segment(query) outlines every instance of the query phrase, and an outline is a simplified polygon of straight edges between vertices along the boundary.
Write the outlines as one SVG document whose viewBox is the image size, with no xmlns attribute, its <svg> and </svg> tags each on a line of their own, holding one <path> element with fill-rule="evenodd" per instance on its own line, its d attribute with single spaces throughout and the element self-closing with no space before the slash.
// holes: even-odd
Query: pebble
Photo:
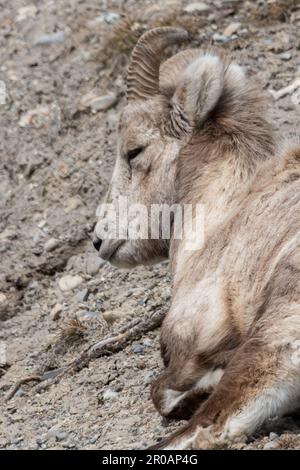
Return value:
<svg viewBox="0 0 300 470">
<path fill-rule="evenodd" d="M 292 58 L 292 54 L 289 52 L 284 52 L 280 54 L 279 55 L 280 59 L 285 60 L 283 61 L 288 61 Z"/>
<path fill-rule="evenodd" d="M 118 13 L 112 12 L 106 12 L 102 14 L 97 16 L 93 21 L 96 23 L 100 23 L 104 22 L 108 24 L 112 24 L 119 20 L 120 19 L 120 15 Z"/>
<path fill-rule="evenodd" d="M 63 306 L 61 304 L 57 303 L 58 304 L 55 304 L 50 313 L 50 318 L 53 322 L 54 321 L 58 320 L 63 309 Z"/>
<path fill-rule="evenodd" d="M 58 32 L 51 34 L 46 34 L 39 37 L 34 41 L 34 45 L 43 45 L 60 44 L 64 42 L 65 40 L 65 33 L 62 31 L 58 31 Z"/>
<path fill-rule="evenodd" d="M 92 436 L 89 440 L 90 445 L 91 444 L 95 444 L 99 437 L 98 435 L 96 435 Z"/>
<path fill-rule="evenodd" d="M 103 401 L 111 401 L 115 400 L 118 396 L 118 394 L 117 392 L 110 389 L 108 389 L 103 392 L 102 397 Z"/>
<path fill-rule="evenodd" d="M 144 354 L 144 348 L 141 344 L 137 343 L 133 345 L 132 344 L 132 349 L 133 353 L 138 354 Z"/>
<path fill-rule="evenodd" d="M 70 197 L 66 202 L 65 209 L 67 213 L 72 212 L 72 211 L 77 209 L 78 208 L 82 205 L 82 202 L 80 198 L 78 197 Z"/>
<path fill-rule="evenodd" d="M 120 315 L 117 313 L 113 311 L 104 311 L 102 315 L 104 320 L 108 323 L 112 324 L 113 323 L 120 318 Z"/>
<path fill-rule="evenodd" d="M 76 294 L 76 300 L 79 302 L 84 302 L 88 300 L 89 295 L 89 290 L 87 288 L 82 290 Z"/>
<path fill-rule="evenodd" d="M 271 432 L 269 436 L 269 439 L 272 441 L 276 440 L 279 436 L 277 436 L 279 435 L 273 432 Z"/>
<path fill-rule="evenodd" d="M 44 249 L 46 252 L 50 252 L 52 251 L 59 246 L 60 242 L 58 239 L 54 238 L 50 238 L 50 239 L 46 241 L 44 245 Z"/>
<path fill-rule="evenodd" d="M 226 36 L 231 36 L 235 33 L 237 32 L 241 25 L 240 23 L 236 22 L 228 25 L 223 32 L 223 35 Z"/>
<path fill-rule="evenodd" d="M 87 320 L 95 319 L 99 319 L 99 314 L 97 313 L 98 312 L 90 311 L 79 312 L 78 317 L 79 319 L 84 321 Z"/>
<path fill-rule="evenodd" d="M 188 5 L 184 8 L 184 11 L 188 13 L 198 12 L 202 12 L 206 11 L 210 9 L 209 5 L 203 2 L 195 2 Z"/>
<path fill-rule="evenodd" d="M 95 113 L 99 111 L 105 111 L 109 109 L 115 105 L 117 101 L 117 95 L 115 94 L 109 94 L 101 96 L 99 96 L 93 91 L 92 91 L 81 98 L 79 105 L 79 109 L 82 110 L 88 108 L 89 108 Z"/>
<path fill-rule="evenodd" d="M 79 286 L 83 281 L 83 279 L 78 275 L 73 276 L 69 275 L 66 275 L 61 278 L 58 283 L 61 290 L 63 291 L 67 291 L 72 290 Z"/>
<path fill-rule="evenodd" d="M 70 440 L 66 442 L 61 445 L 65 448 L 71 449 L 76 448 L 76 445 L 74 441 Z"/>
<path fill-rule="evenodd" d="M 144 385 L 150 385 L 152 383 L 153 379 L 155 376 L 155 372 L 152 370 L 151 370 L 147 372 L 144 378 L 144 382 L 143 380 Z"/>
<path fill-rule="evenodd" d="M 54 439 L 58 441 L 62 441 L 68 438 L 69 436 L 70 435 L 66 432 L 61 430 L 54 426 L 48 431 L 45 437 L 42 441 L 42 443 L 50 439 Z"/>
<path fill-rule="evenodd" d="M 236 35 L 226 36 L 224 34 L 214 33 L 212 39 L 213 37 L 213 41 L 217 43 L 226 43 L 235 39 L 237 39 L 237 37 Z"/>
<path fill-rule="evenodd" d="M 106 262 L 97 256 L 95 255 L 91 255 L 87 257 L 86 262 L 86 273 L 89 275 L 93 276 L 97 274 L 102 266 L 106 263 Z"/>
<path fill-rule="evenodd" d="M 0 293 L 0 304 L 5 304 L 7 300 L 7 298 L 5 294 L 4 293 Z"/>
<path fill-rule="evenodd" d="M 19 125 L 21 128 L 25 128 L 31 126 L 31 125 L 35 127 L 36 128 L 41 128 L 44 124 L 46 119 L 48 119 L 50 113 L 50 109 L 49 106 L 48 106 L 41 105 L 36 108 L 28 111 L 22 115 L 19 121 Z"/>
<path fill-rule="evenodd" d="M 24 7 L 19 8 L 17 13 L 16 20 L 17 22 L 21 22 L 29 18 L 33 18 L 36 16 L 37 12 L 38 11 L 36 6 L 32 4 L 31 4 Z"/>
<path fill-rule="evenodd" d="M 278 448 L 279 446 L 280 445 L 276 442 L 272 441 L 271 442 L 267 442 L 264 446 L 263 449 L 266 450 L 273 450 Z"/>
</svg>

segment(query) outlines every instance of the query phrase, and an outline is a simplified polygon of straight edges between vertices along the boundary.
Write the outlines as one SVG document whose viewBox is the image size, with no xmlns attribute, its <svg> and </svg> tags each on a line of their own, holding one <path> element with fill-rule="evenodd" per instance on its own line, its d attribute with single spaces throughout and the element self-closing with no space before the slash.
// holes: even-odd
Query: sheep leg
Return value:
<svg viewBox="0 0 300 470">
<path fill-rule="evenodd" d="M 203 370 L 197 370 L 196 363 L 194 368 L 190 360 L 189 363 L 173 369 L 169 367 L 153 382 L 151 390 L 151 396 L 154 404 L 158 411 L 162 416 L 174 419 L 183 419 L 188 420 L 199 407 L 199 404 L 208 398 L 210 394 L 223 375 L 223 369 L 219 368 Z"/>
<path fill-rule="evenodd" d="M 172 449 L 176 450 L 223 447 L 235 441 L 240 441 L 251 435 L 267 420 L 294 411 L 299 407 L 300 389 L 300 317 L 287 317 L 275 328 L 269 328 L 268 332 L 257 331 L 237 349 L 236 353 L 226 368 L 223 376 L 213 392 L 208 399 L 201 404 L 187 425 L 168 438 L 155 445 L 150 449 Z"/>
</svg>

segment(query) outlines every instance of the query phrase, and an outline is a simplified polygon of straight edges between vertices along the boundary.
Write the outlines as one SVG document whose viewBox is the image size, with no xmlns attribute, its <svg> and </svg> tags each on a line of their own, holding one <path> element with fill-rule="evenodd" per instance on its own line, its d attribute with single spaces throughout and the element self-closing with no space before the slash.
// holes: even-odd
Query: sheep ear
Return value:
<svg viewBox="0 0 300 470">
<path fill-rule="evenodd" d="M 187 117 L 189 122 L 192 127 L 202 125 L 205 121 L 210 113 L 216 106 L 220 98 L 224 88 L 224 66 L 219 57 L 207 55 L 198 58 L 191 63 L 185 70 L 172 99 L 173 105 L 178 106 L 182 109 Z"/>
</svg>

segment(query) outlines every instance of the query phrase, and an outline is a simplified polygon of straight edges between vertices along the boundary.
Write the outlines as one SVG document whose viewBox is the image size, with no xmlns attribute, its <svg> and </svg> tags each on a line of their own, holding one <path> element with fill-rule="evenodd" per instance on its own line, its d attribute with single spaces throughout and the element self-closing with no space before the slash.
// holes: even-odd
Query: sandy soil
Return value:
<svg viewBox="0 0 300 470">
<path fill-rule="evenodd" d="M 167 309 L 170 296 L 170 280 L 167 263 L 130 272 L 118 270 L 97 260 L 90 240 L 96 209 L 107 187 L 116 153 L 116 124 L 118 114 L 124 103 L 124 83 L 128 54 L 137 37 L 147 28 L 164 24 L 179 24 L 190 30 L 192 46 L 213 44 L 230 52 L 255 79 L 261 88 L 279 90 L 300 76 L 300 7 L 297 1 L 254 2 L 220 0 L 201 2 L 189 12 L 192 2 L 176 0 L 160 1 L 36 0 L 31 3 L 19 0 L 0 1 L 0 81 L 6 85 L 6 102 L 0 105 L 0 348 L 6 349 L 6 355 L 0 356 L 0 448 L 56 449 L 60 448 L 101 449 L 142 448 L 164 436 L 177 427 L 179 423 L 163 421 L 155 411 L 149 396 L 150 383 L 162 367 L 158 343 L 159 331 L 153 331 L 117 354 L 92 361 L 89 366 L 49 387 L 46 382 L 24 384 L 10 401 L 3 400 L 18 379 L 62 367 L 87 346 L 132 318 L 161 307 Z M 293 417 L 270 424 L 259 434 L 237 448 L 300 448 L 300 421 Z M 270 96 L 270 114 L 278 130 L 285 135 L 299 132 L 300 108 L 290 94 L 276 101 Z M 96 97 L 107 96 L 105 105 L 110 108 L 101 112 Z M 72 276 L 73 288 L 61 290 L 66 276 Z M 233 33 L 227 37 L 223 35 L 229 25 Z M 79 326 L 74 334 L 75 319 L 80 321 Z"/>
</svg>

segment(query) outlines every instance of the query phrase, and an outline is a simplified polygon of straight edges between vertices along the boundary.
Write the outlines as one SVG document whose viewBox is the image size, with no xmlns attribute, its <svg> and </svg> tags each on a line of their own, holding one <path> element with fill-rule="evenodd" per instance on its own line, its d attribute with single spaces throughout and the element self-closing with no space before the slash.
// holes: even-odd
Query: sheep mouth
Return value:
<svg viewBox="0 0 300 470">
<path fill-rule="evenodd" d="M 99 251 L 99 255 L 102 259 L 106 261 L 111 262 L 114 257 L 119 249 L 125 242 L 125 240 L 117 240 L 111 241 L 113 240 L 104 240 Z"/>
</svg>

